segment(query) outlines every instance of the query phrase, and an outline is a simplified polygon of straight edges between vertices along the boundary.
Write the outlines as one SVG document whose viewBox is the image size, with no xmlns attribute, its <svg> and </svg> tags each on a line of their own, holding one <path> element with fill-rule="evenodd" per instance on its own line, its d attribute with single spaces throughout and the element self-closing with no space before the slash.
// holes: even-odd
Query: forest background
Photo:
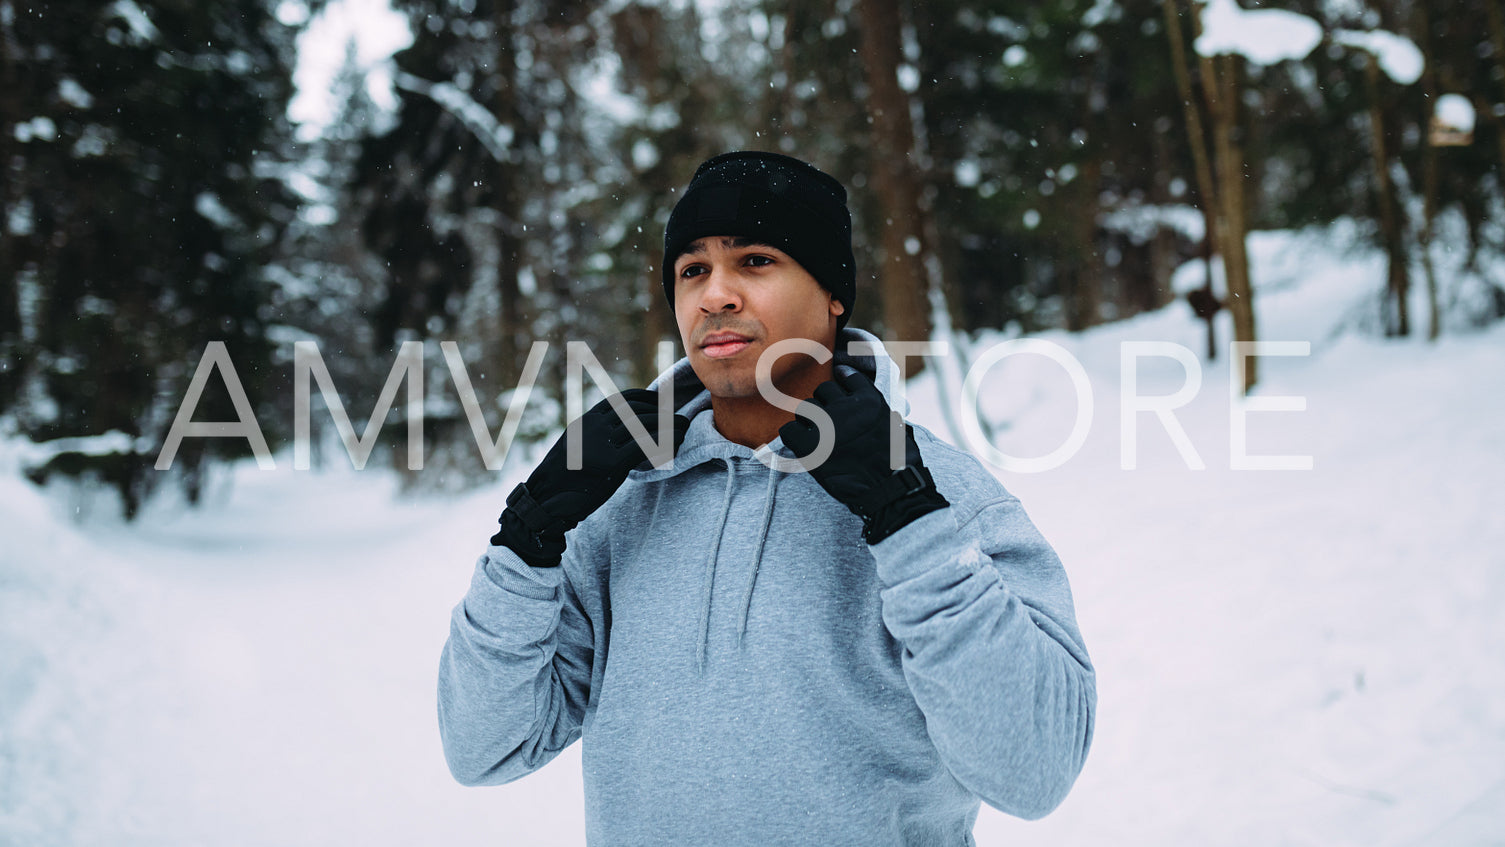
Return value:
<svg viewBox="0 0 1505 847">
<path fill-rule="evenodd" d="M 25 470 L 35 482 L 70 476 L 113 488 L 128 519 L 152 494 L 174 486 L 196 501 L 218 466 L 251 453 L 245 439 L 186 438 L 169 471 L 152 467 L 209 344 L 222 341 L 260 429 L 275 449 L 294 437 L 294 343 L 314 341 L 357 427 L 381 393 L 402 343 L 423 344 L 425 465 L 409 486 L 454 491 L 490 479 L 439 345 L 456 341 L 492 433 L 498 432 L 534 341 L 552 343 L 519 435 L 536 440 L 564 423 L 564 341 L 585 341 L 622 387 L 649 381 L 660 340 L 677 340 L 656 270 L 666 212 L 698 161 L 729 148 L 777 149 L 815 162 L 851 188 L 860 283 L 855 322 L 889 339 L 947 338 L 964 359 L 977 332 L 1076 331 L 1166 307 L 1231 312 L 1234 338 L 1257 340 L 1245 243 L 1250 231 L 1347 224 L 1356 247 L 1382 247 L 1390 269 L 1382 291 L 1344 322 L 1384 336 L 1462 333 L 1505 316 L 1505 280 L 1491 278 L 1505 233 L 1505 22 L 1494 0 L 1297 0 L 1251 7 L 1173 0 L 857 0 L 612 3 L 393 0 L 412 41 L 377 69 L 351 48 L 325 94 L 334 111 L 317 127 L 289 117 L 300 32 L 324 10 L 323 0 L 0 2 L 0 427 L 37 445 Z M 213 379 L 193 414 L 200 422 L 240 418 L 223 379 Z M 400 466 L 408 403 L 389 411 L 381 461 Z M 1174 289 L 1177 268 L 1203 261 L 1202 288 Z M 1433 252 L 1448 251 L 1465 272 L 1438 278 Z M 1266 34 L 1241 44 L 1207 37 L 1220 30 Z M 1217 357 L 1231 338 L 1210 338 L 1204 355 Z"/>
</svg>

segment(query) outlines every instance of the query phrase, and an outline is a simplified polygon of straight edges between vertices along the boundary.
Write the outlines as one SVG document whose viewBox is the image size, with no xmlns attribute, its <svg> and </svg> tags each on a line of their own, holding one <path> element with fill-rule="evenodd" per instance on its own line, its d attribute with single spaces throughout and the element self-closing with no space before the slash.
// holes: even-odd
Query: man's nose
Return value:
<svg viewBox="0 0 1505 847">
<path fill-rule="evenodd" d="M 708 314 L 723 311 L 736 311 L 740 309 L 742 302 L 740 294 L 732 274 L 720 269 L 712 269 L 709 273 L 707 281 L 703 288 L 700 303 L 700 309 Z"/>
</svg>

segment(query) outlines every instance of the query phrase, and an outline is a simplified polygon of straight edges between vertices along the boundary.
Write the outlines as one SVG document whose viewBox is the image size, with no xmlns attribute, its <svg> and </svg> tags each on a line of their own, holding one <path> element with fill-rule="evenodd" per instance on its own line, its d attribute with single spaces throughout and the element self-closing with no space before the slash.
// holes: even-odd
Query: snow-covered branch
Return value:
<svg viewBox="0 0 1505 847">
<path fill-rule="evenodd" d="M 1203 31 L 1194 44 L 1197 54 L 1208 56 L 1227 54 L 1238 55 L 1255 64 L 1268 65 L 1287 60 L 1302 60 L 1324 39 L 1324 29 L 1318 22 L 1303 14 L 1279 9 L 1244 9 L 1234 0 L 1207 0 L 1201 18 Z M 1349 30 L 1339 29 L 1326 35 L 1333 43 L 1372 54 L 1382 70 L 1395 82 L 1406 85 L 1416 82 L 1423 70 L 1424 58 L 1412 40 L 1385 30 Z"/>
<path fill-rule="evenodd" d="M 1372 53 L 1380 68 L 1396 83 L 1407 85 L 1417 82 L 1423 71 L 1425 62 L 1422 53 L 1414 43 L 1405 37 L 1383 30 L 1366 31 L 1338 30 L 1331 37 L 1335 43 Z"/>
<path fill-rule="evenodd" d="M 512 128 L 497 121 L 491 113 L 468 94 L 451 83 L 443 82 L 431 82 L 405 72 L 398 72 L 394 78 L 394 83 L 398 88 L 426 96 L 453 115 L 480 140 L 494 159 L 499 162 L 508 161 L 508 150 L 515 136 Z"/>
<path fill-rule="evenodd" d="M 1202 56 L 1226 54 L 1240 55 L 1252 63 L 1266 66 L 1285 60 L 1303 60 L 1322 40 L 1322 28 L 1317 22 L 1302 14 L 1276 9 L 1245 10 L 1234 0 L 1208 0 L 1201 15 L 1202 32 L 1194 44 L 1195 51 Z"/>
</svg>

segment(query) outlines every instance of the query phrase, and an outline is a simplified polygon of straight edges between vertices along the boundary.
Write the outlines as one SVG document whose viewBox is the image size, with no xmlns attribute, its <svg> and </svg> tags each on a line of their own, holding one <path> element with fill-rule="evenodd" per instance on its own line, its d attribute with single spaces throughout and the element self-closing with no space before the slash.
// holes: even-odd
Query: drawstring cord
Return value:
<svg viewBox="0 0 1505 847">
<path fill-rule="evenodd" d="M 735 465 L 730 459 L 724 461 L 727 468 L 727 481 L 718 528 L 713 535 L 713 544 L 706 566 L 703 595 L 703 609 L 700 624 L 700 635 L 697 647 L 697 669 L 703 673 L 709 636 L 709 623 L 713 593 L 715 568 L 722 537 L 729 514 L 735 481 Z"/>
<path fill-rule="evenodd" d="M 758 576 L 763 550 L 770 527 L 774 507 L 776 488 L 780 473 L 776 468 L 770 468 L 764 510 L 758 534 L 757 545 L 751 563 L 749 577 L 745 588 L 738 630 L 738 648 L 742 646 L 755 584 Z"/>
<path fill-rule="evenodd" d="M 704 673 L 708 648 L 710 619 L 713 599 L 715 572 L 722 539 L 729 516 L 736 480 L 735 462 L 726 459 L 727 481 L 722 504 L 721 515 L 707 561 L 703 589 L 702 611 L 696 659 L 698 672 Z M 750 564 L 748 577 L 743 594 L 737 634 L 739 649 L 743 646 L 752 599 L 773 514 L 780 471 L 770 468 L 763 512 L 758 528 L 756 545 Z"/>
</svg>

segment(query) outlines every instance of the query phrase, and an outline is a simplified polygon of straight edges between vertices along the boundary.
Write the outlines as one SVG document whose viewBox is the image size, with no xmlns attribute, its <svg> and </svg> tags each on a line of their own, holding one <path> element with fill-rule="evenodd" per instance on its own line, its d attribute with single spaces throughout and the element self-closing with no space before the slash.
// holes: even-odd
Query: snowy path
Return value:
<svg viewBox="0 0 1505 847">
<path fill-rule="evenodd" d="M 565 763 L 501 795 L 460 787 L 447 774 L 440 751 L 434 710 L 435 664 L 448 629 L 448 612 L 466 588 L 477 547 L 495 520 L 489 496 L 441 505 L 393 503 L 391 479 L 380 474 L 262 474 L 252 469 L 238 475 L 230 503 L 167 519 L 149 518 L 136 528 L 105 527 L 89 542 L 62 528 L 67 554 L 104 555 L 122 605 L 100 600 L 113 625 L 83 648 L 99 651 L 89 667 L 63 666 L 50 688 L 93 700 L 86 716 L 39 744 L 22 744 L 22 755 L 51 756 L 64 797 L 52 807 L 32 805 L 32 820 L 0 819 L 0 844 L 246 845 L 430 844 L 494 834 L 505 844 L 577 844 L 583 841 L 580 782 Z"/>
<path fill-rule="evenodd" d="M 1505 531 L 1498 490 L 1505 471 L 1505 329 L 1490 334 L 1426 345 L 1345 340 L 1311 358 L 1269 365 L 1267 391 L 1308 396 L 1308 412 L 1251 415 L 1251 452 L 1313 454 L 1313 472 L 1228 472 L 1227 377 L 1209 368 L 1201 394 L 1179 417 L 1210 469 L 1188 471 L 1157 424 L 1141 421 L 1139 470 L 1118 470 L 1116 341 L 1108 334 L 1080 352 L 1098 386 L 1096 423 L 1083 453 L 1055 472 L 1005 478 L 1068 564 L 1083 632 L 1100 671 L 1100 711 L 1094 748 L 1076 791 L 1055 815 L 1032 824 L 984 811 L 977 830 L 980 845 L 1484 845 L 1505 843 Z M 133 528 L 105 522 L 87 533 L 15 479 L 0 480 L 0 533 L 13 540 L 0 554 L 0 649 L 13 647 L 0 662 L 0 843 L 23 845 L 420 845 L 476 841 L 518 845 L 583 844 L 577 747 L 536 775 L 500 789 L 465 789 L 451 782 L 440 755 L 434 713 L 435 668 L 450 608 L 460 598 L 507 486 L 439 503 L 394 501 L 392 479 L 377 473 L 268 473 L 240 470 L 229 500 L 194 513 L 152 514 Z M 1144 394 L 1172 392 L 1180 374 L 1145 365 Z M 1043 389 L 1045 410 L 1072 409 L 1064 389 Z M 1011 437 L 1036 446 L 1044 442 L 1027 421 Z"/>
</svg>

